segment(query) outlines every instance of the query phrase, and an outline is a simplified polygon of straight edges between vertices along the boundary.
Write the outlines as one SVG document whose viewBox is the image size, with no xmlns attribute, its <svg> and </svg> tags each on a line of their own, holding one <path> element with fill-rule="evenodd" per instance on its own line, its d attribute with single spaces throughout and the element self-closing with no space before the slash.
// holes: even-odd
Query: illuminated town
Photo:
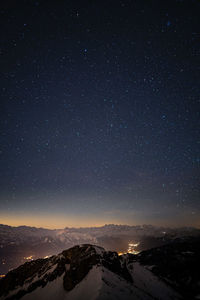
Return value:
<svg viewBox="0 0 200 300">
<path fill-rule="evenodd" d="M 128 245 L 128 248 L 126 252 L 118 252 L 118 255 L 121 255 L 129 253 L 132 254 L 137 254 L 140 252 L 134 248 L 137 248 L 138 247 L 140 243 L 139 242 L 137 243 L 130 242 Z"/>
</svg>

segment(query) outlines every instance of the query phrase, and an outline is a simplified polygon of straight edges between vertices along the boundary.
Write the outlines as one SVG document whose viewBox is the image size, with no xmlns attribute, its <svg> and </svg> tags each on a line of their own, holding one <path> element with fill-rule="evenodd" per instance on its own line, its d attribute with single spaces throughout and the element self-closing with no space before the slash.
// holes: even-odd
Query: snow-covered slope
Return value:
<svg viewBox="0 0 200 300">
<path fill-rule="evenodd" d="M 180 295 L 177 293 L 156 276 L 149 270 L 144 266 L 143 266 L 138 262 L 134 262 L 136 263 L 133 263 L 132 271 L 132 275 L 134 280 L 134 286 L 136 287 L 141 291 L 148 294 L 149 295 L 153 295 L 154 299 L 181 299 Z"/>
<path fill-rule="evenodd" d="M 82 281 L 73 288 L 73 290 L 66 292 L 63 287 L 63 276 L 60 277 L 53 282 L 48 284 L 43 288 L 39 288 L 30 294 L 28 294 L 21 299 L 26 300 L 44 299 L 53 300 L 58 299 L 69 300 L 85 299 L 90 300 L 107 300 L 124 299 L 129 300 L 133 299 L 133 293 L 134 295 L 134 299 L 144 299 L 144 294 L 136 290 L 132 285 L 122 278 L 107 269 L 103 267 L 98 266 L 94 266 Z M 145 299 L 151 299 L 150 297 Z"/>
<path fill-rule="evenodd" d="M 141 265 L 137 279 L 137 273 L 135 278 L 136 280 L 133 285 L 128 282 L 116 274 L 103 267 L 98 266 L 94 266 L 91 270 L 82 281 L 73 288 L 70 292 L 66 292 L 63 287 L 63 276 L 59 277 L 54 281 L 48 284 L 43 288 L 41 287 L 29 294 L 28 294 L 21 298 L 24 300 L 46 299 L 51 300 L 59 299 L 68 300 L 76 300 L 80 299 L 95 300 L 115 300 L 119 299 L 132 300 L 139 300 L 143 299 L 148 300 L 152 300 L 152 294 L 154 299 L 179 299 L 179 297 L 174 291 L 167 287 L 164 283 L 160 282 L 151 274 L 146 277 L 147 274 L 145 274 L 146 271 Z M 157 291 L 157 283 L 159 288 Z"/>
</svg>

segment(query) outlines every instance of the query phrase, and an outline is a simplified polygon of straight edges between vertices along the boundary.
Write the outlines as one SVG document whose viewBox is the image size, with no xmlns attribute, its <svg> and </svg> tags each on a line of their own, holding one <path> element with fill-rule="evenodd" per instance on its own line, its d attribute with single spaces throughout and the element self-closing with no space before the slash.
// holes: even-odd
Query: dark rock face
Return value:
<svg viewBox="0 0 200 300">
<path fill-rule="evenodd" d="M 125 265 L 121 264 L 120 258 L 117 253 L 108 251 L 108 252 L 99 247 L 95 247 L 90 245 L 83 245 L 80 249 L 79 245 L 63 252 L 63 255 L 67 257 L 70 261 L 70 269 L 65 274 L 63 281 L 64 288 L 68 291 L 72 290 L 75 286 L 77 284 L 85 277 L 94 265 L 101 265 L 113 272 L 119 275 L 132 283 L 132 279 Z M 95 252 L 97 248 L 101 251 L 101 253 Z"/>
<path fill-rule="evenodd" d="M 127 262 L 122 258 L 124 257 L 118 256 L 119 255 L 115 252 L 113 252 L 107 251 L 109 252 L 104 252 L 102 263 L 103 266 L 108 269 L 112 272 L 117 274 L 131 283 L 132 283 L 132 278 L 127 268 Z"/>
<path fill-rule="evenodd" d="M 84 245 L 83 247 L 76 246 L 70 249 L 63 252 L 63 255 L 69 259 L 70 267 L 70 269 L 65 273 L 63 281 L 63 285 L 66 291 L 69 291 L 73 289 L 88 273 L 92 267 L 100 262 L 100 258 L 93 247 L 88 245 Z"/>
<path fill-rule="evenodd" d="M 132 279 L 126 267 L 126 264 L 122 263 L 121 259 L 116 252 L 107 252 L 102 248 L 95 246 L 87 245 L 77 246 L 64 251 L 59 256 L 54 256 L 48 259 L 39 259 L 35 261 L 29 262 L 10 272 L 0 282 L 0 297 L 6 300 L 19 299 L 26 294 L 31 292 L 38 287 L 44 287 L 49 282 L 54 280 L 62 275 L 63 275 L 63 286 L 66 291 L 72 290 L 88 273 L 94 265 L 99 265 L 103 266 L 127 280 L 131 282 Z M 8 294 L 18 287 L 22 287 L 22 289 L 17 293 L 10 296 Z M 27 290 L 23 289 L 24 282 L 25 283 L 29 284 Z M 37 276 L 37 280 L 33 279 Z"/>
</svg>

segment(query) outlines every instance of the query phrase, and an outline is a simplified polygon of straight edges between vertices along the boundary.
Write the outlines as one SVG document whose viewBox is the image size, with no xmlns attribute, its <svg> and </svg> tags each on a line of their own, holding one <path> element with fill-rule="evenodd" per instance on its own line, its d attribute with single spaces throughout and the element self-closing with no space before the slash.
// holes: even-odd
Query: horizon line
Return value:
<svg viewBox="0 0 200 300">
<path fill-rule="evenodd" d="M 52 230 L 63 230 L 68 228 L 71 229 L 79 229 L 96 228 L 100 228 L 108 226 L 118 226 L 137 227 L 146 227 L 150 226 L 156 228 L 163 228 L 176 229 L 187 228 L 191 228 L 199 230 L 200 228 L 200 227 L 193 226 L 191 225 L 187 225 L 183 226 L 183 225 L 178 226 L 156 225 L 148 224 L 144 224 L 140 225 L 140 224 L 135 225 L 123 224 L 117 224 L 111 223 L 102 225 L 90 226 L 66 226 L 62 228 L 50 228 L 38 226 L 25 225 L 25 224 L 14 226 L 15 225 L 4 224 L 0 223 L 0 226 L 5 226 L 17 228 L 22 227 L 26 227 L 39 229 Z"/>
</svg>

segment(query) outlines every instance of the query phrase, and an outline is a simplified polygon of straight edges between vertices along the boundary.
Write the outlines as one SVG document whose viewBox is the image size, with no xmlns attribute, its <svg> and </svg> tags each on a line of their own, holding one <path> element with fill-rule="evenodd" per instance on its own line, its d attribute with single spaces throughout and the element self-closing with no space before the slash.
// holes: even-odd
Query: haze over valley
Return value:
<svg viewBox="0 0 200 300">
<path fill-rule="evenodd" d="M 38 228 L 25 226 L 13 227 L 5 225 L 0 225 L 0 274 L 4 275 L 9 271 L 28 261 L 34 260 L 35 259 L 48 257 L 59 253 L 64 250 L 79 244 L 91 244 L 101 246 L 109 251 L 115 251 L 119 254 L 129 253 L 136 254 L 144 250 L 167 244 L 178 238 L 185 237 L 196 236 L 200 236 L 200 229 L 189 227 L 173 229 L 174 228 L 158 227 L 147 225 L 139 226 L 117 225 L 111 224 L 100 227 L 74 228 L 68 228 L 51 230 L 42 228 Z"/>
</svg>

